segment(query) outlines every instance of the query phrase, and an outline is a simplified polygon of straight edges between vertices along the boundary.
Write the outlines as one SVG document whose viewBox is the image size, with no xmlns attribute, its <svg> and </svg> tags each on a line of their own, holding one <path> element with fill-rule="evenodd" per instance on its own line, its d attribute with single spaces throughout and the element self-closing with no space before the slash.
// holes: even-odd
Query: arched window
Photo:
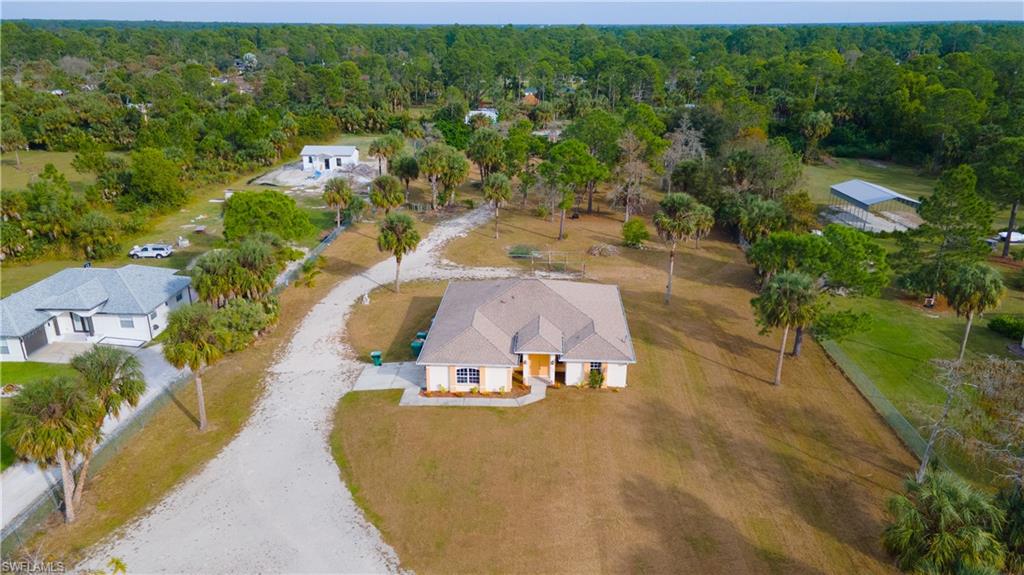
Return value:
<svg viewBox="0 0 1024 575">
<path fill-rule="evenodd" d="M 456 371 L 456 383 L 461 384 L 470 384 L 479 385 L 480 381 L 480 370 L 476 368 L 458 368 Z"/>
</svg>

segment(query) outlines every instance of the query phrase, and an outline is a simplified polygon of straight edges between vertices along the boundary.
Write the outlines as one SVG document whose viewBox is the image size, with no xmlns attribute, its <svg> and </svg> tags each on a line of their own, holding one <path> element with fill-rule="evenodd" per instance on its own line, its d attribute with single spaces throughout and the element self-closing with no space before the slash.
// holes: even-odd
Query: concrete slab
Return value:
<svg viewBox="0 0 1024 575">
<path fill-rule="evenodd" d="M 61 342 L 59 341 L 50 343 L 30 355 L 26 360 L 37 362 L 64 364 L 69 363 L 73 357 L 92 348 L 94 344 L 86 342 Z"/>
<path fill-rule="evenodd" d="M 386 363 L 380 366 L 368 366 L 364 368 L 353 387 L 353 391 L 363 391 L 412 388 L 418 391 L 421 387 L 425 387 L 425 369 L 412 362 L 396 362 L 392 363 Z"/>
</svg>

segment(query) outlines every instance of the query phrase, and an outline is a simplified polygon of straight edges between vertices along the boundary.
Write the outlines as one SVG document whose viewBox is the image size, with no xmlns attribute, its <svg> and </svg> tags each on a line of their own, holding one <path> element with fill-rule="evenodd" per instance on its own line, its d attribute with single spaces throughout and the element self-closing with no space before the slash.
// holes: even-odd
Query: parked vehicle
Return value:
<svg viewBox="0 0 1024 575">
<path fill-rule="evenodd" d="M 165 244 L 145 244 L 141 246 L 136 245 L 130 250 L 129 255 L 132 259 L 145 258 L 162 258 L 171 256 L 174 253 L 173 246 Z"/>
</svg>

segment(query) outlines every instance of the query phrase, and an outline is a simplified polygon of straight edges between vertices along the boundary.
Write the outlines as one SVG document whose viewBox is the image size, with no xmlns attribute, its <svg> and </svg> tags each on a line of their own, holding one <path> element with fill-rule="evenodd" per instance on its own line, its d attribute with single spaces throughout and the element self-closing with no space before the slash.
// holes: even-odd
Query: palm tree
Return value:
<svg viewBox="0 0 1024 575">
<path fill-rule="evenodd" d="M 85 388 L 69 377 L 61 376 L 34 381 L 25 385 L 12 400 L 9 415 L 11 419 L 8 440 L 18 456 L 35 462 L 42 467 L 47 467 L 55 462 L 59 465 L 62 479 L 65 522 L 72 523 L 76 518 L 74 501 L 75 483 L 71 468 L 76 454 L 95 442 L 97 438 L 96 422 L 103 409 L 97 398 L 88 393 Z"/>
<path fill-rule="evenodd" d="M 327 181 L 324 187 L 323 198 L 327 206 L 336 210 L 336 227 L 340 229 L 342 220 L 341 215 L 342 211 L 347 209 L 353 198 L 353 194 L 350 183 L 347 178 L 336 177 Z"/>
<path fill-rule="evenodd" d="M 400 180 L 394 176 L 390 174 L 379 176 L 373 180 L 371 187 L 370 200 L 375 208 L 383 208 L 385 212 L 385 216 L 389 214 L 391 209 L 401 206 L 405 198 L 402 188 Z"/>
<path fill-rule="evenodd" d="M 246 239 L 234 250 L 235 260 L 238 265 L 236 284 L 237 290 L 246 297 L 253 300 L 260 299 L 270 292 L 274 285 L 275 280 L 280 267 L 270 245 L 256 239 Z"/>
<path fill-rule="evenodd" d="M 499 173 L 492 173 L 485 178 L 483 186 L 483 194 L 485 199 L 493 203 L 494 208 L 495 230 L 495 240 L 499 237 L 498 223 L 499 207 L 502 203 L 510 201 L 511 195 L 511 183 L 506 175 Z"/>
<path fill-rule="evenodd" d="M 74 507 L 79 506 L 84 489 L 89 467 L 97 440 L 107 417 L 118 417 L 122 407 L 126 404 L 132 407 L 137 406 L 146 389 L 146 384 L 139 358 L 124 349 L 105 345 L 96 345 L 87 351 L 73 357 L 70 366 L 80 373 L 83 381 L 88 392 L 97 398 L 102 408 L 95 423 L 96 435 L 91 443 L 83 449 L 83 460 L 78 475 L 74 497 Z"/>
<path fill-rule="evenodd" d="M 660 210 L 654 215 L 654 223 L 659 235 L 669 248 L 668 278 L 666 287 L 665 304 L 670 302 L 674 272 L 674 263 L 677 244 L 692 235 L 695 229 L 693 220 L 695 211 L 700 205 L 698 201 L 688 194 L 681 193 L 679 194 L 667 194 L 660 203 Z"/>
<path fill-rule="evenodd" d="M 445 158 L 445 167 L 441 175 L 441 181 L 444 186 L 446 201 L 445 203 L 450 206 L 454 203 L 456 195 L 456 188 L 468 178 L 470 168 L 470 164 L 463 153 L 457 150 L 452 149 Z"/>
<path fill-rule="evenodd" d="M 208 302 L 219 307 L 238 293 L 238 279 L 240 272 L 235 252 L 227 249 L 217 249 L 206 252 L 197 259 L 191 273 L 193 280 L 193 285 L 201 300 Z"/>
<path fill-rule="evenodd" d="M 699 205 L 694 212 L 693 219 L 695 246 L 698 250 L 700 246 L 699 242 L 709 234 L 715 223 L 714 215 L 714 211 L 711 207 L 704 205 Z"/>
<path fill-rule="evenodd" d="M 447 165 L 447 158 L 451 149 L 447 145 L 435 142 L 427 145 L 419 152 L 418 161 L 421 173 L 427 177 L 431 187 L 431 209 L 436 209 L 437 195 L 437 184 L 439 179 L 446 169 Z"/>
<path fill-rule="evenodd" d="M 396 293 L 400 293 L 400 268 L 402 259 L 405 254 L 414 251 L 420 242 L 420 236 L 411 217 L 407 214 L 396 213 L 387 215 L 384 221 L 380 224 L 378 240 L 378 249 L 383 252 L 391 252 L 396 260 L 395 289 Z"/>
<path fill-rule="evenodd" d="M 220 359 L 224 354 L 223 350 L 227 347 L 225 339 L 226 335 L 214 326 L 214 309 L 204 302 L 180 307 L 169 314 L 163 353 L 168 362 L 180 369 L 187 366 L 194 372 L 199 414 L 199 431 L 204 431 L 207 423 L 204 394 L 202 384 L 202 371 Z"/>
<path fill-rule="evenodd" d="M 967 321 L 958 356 L 958 362 L 963 360 L 969 335 L 975 315 L 981 313 L 998 306 L 1006 291 L 999 273 L 991 267 L 982 263 L 974 263 L 961 266 L 954 272 L 944 288 L 944 294 L 950 305 L 956 312 L 958 316 L 967 316 Z"/>
<path fill-rule="evenodd" d="M 739 228 L 743 236 L 751 245 L 772 232 L 781 229 L 785 223 L 786 214 L 782 206 L 779 202 L 750 195 L 740 208 L 739 219 Z"/>
<path fill-rule="evenodd" d="M 762 333 L 773 328 L 782 327 L 783 331 L 774 381 L 775 386 L 781 384 L 782 367 L 788 334 L 791 327 L 810 324 L 818 310 L 817 301 L 817 292 L 813 278 L 804 272 L 788 271 L 777 274 L 767 283 L 759 296 L 751 300 L 758 322 L 762 327 Z"/>
<path fill-rule="evenodd" d="M 370 145 L 369 150 L 369 154 L 378 158 L 378 175 L 383 175 L 383 161 L 388 161 L 405 146 L 405 141 L 400 132 L 393 131 L 373 141 Z"/>
<path fill-rule="evenodd" d="M 395 158 L 391 167 L 391 172 L 397 177 L 403 181 L 405 188 L 405 200 L 408 202 L 410 182 L 417 179 L 420 171 L 418 162 L 414 155 L 404 154 Z"/>
<path fill-rule="evenodd" d="M 893 496 L 886 504 L 892 520 L 885 528 L 883 535 L 883 545 L 890 554 L 894 556 L 899 569 L 916 573 L 998 572 L 1004 561 L 1004 550 L 994 534 L 1003 524 L 1004 516 L 988 495 L 974 488 L 952 473 L 944 471 L 927 475 L 923 481 L 907 480 L 905 494 Z"/>
<path fill-rule="evenodd" d="M 383 172 L 382 165 L 386 143 L 383 137 L 373 140 L 369 145 L 369 150 L 368 148 L 369 155 L 374 156 L 378 159 L 378 175 L 382 175 Z"/>
</svg>

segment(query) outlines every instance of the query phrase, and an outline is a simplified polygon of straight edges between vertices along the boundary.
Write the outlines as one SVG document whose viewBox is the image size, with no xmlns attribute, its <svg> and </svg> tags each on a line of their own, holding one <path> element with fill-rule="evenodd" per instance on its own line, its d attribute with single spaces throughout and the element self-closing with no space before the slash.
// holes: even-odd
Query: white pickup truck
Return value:
<svg viewBox="0 0 1024 575">
<path fill-rule="evenodd" d="M 128 255 L 133 259 L 144 258 L 162 258 L 171 256 L 174 253 L 173 246 L 164 244 L 145 244 L 141 246 L 135 245 L 130 251 Z"/>
</svg>

